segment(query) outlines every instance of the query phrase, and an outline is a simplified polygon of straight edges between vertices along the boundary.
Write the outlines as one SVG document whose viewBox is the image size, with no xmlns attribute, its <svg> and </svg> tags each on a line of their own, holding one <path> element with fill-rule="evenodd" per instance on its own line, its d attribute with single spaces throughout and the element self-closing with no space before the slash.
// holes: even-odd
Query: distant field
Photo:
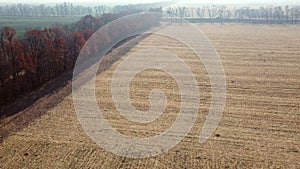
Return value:
<svg viewBox="0 0 300 169">
<path fill-rule="evenodd" d="M 14 17 L 0 16 L 0 27 L 8 26 L 13 27 L 16 29 L 17 33 L 19 36 L 26 32 L 27 29 L 41 28 L 50 27 L 56 24 L 67 25 L 75 22 L 79 20 L 82 17 Z"/>
<path fill-rule="evenodd" d="M 153 34 L 143 40 L 126 55 L 114 64 L 107 70 L 99 74 L 96 79 L 96 94 L 98 103 L 109 123 L 119 132 L 130 137 L 148 137 L 156 135 L 169 128 L 176 118 L 180 106 L 178 91 L 174 79 L 164 72 L 150 69 L 142 72 L 135 77 L 131 83 L 130 90 L 132 104 L 139 110 L 147 110 L 149 106 L 148 95 L 151 89 L 161 88 L 169 99 L 166 110 L 159 119 L 146 125 L 140 125 L 129 121 L 117 112 L 111 97 L 111 82 L 113 73 L 121 62 L 132 53 L 142 49 L 152 47 L 169 50 L 181 57 L 191 69 L 195 75 L 201 97 L 199 114 L 195 125 L 182 142 L 167 152 L 154 157 L 142 159 L 134 159 L 117 156 L 96 145 L 84 132 L 78 121 L 71 95 L 65 97 L 63 101 L 51 108 L 60 95 L 71 91 L 71 83 L 53 95 L 41 99 L 33 106 L 20 113 L 0 121 L 0 132 L 5 133 L 17 128 L 28 119 L 31 113 L 40 114 L 46 113 L 21 130 L 13 133 L 0 144 L 0 168 L 160 168 L 234 168 L 279 168 L 300 169 L 300 143 L 300 40 L 300 25 L 261 25 L 239 24 L 198 24 L 198 26 L 208 37 L 212 41 L 222 60 L 226 74 L 227 92 L 226 107 L 220 123 L 213 136 L 203 144 L 198 144 L 198 137 L 208 112 L 211 101 L 211 88 L 205 68 L 191 50 L 178 41 L 174 39 Z M 179 25 L 166 26 L 164 29 L 176 29 Z"/>
</svg>

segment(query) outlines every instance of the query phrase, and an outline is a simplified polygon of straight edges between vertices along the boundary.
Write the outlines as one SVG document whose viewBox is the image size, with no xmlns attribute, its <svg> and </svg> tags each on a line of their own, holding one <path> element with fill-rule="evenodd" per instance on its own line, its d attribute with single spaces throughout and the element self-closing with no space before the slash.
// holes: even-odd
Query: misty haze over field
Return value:
<svg viewBox="0 0 300 169">
<path fill-rule="evenodd" d="M 58 0 L 47 0 L 40 2 L 42 1 L 36 0 L 13 0 L 9 2 L 6 0 L 0 0 L 0 4 L 23 3 L 22 4 L 26 3 L 31 4 L 42 4 L 40 3 L 47 4 L 53 4 L 65 2 L 70 2 L 75 4 L 92 5 L 99 4 L 99 3 L 107 5 L 121 5 L 130 4 L 147 3 L 162 2 L 166 2 L 169 0 L 149 0 L 145 1 L 137 0 L 112 0 L 108 1 L 104 0 L 86 0 L 88 1 L 80 0 L 68 0 L 64 1 Z M 280 5 L 284 4 L 293 5 L 299 5 L 300 3 L 296 0 L 271 0 L 273 1 L 265 0 L 254 0 L 246 2 L 241 0 L 225 0 L 227 1 L 221 0 L 216 0 L 212 1 L 208 0 L 173 0 L 174 3 L 183 4 L 185 5 L 190 4 L 194 4 L 192 5 L 199 4 L 226 4 L 245 5 L 254 4 L 261 5 L 259 4 L 272 5 Z"/>
</svg>

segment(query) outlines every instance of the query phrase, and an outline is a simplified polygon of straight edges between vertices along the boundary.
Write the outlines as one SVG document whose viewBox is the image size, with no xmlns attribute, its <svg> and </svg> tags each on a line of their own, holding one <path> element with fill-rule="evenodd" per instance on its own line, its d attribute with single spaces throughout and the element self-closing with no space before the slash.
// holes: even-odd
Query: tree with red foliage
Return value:
<svg viewBox="0 0 300 169">
<path fill-rule="evenodd" d="M 60 27 L 54 27 L 52 28 L 43 30 L 31 30 L 26 33 L 26 42 L 25 44 L 29 54 L 30 54 L 33 59 L 35 65 L 35 69 L 37 81 L 37 84 L 42 83 L 49 80 L 65 71 L 68 66 L 66 65 L 70 62 L 65 56 L 65 52 L 67 47 L 66 44 L 67 39 L 69 39 L 68 33 Z"/>
<path fill-rule="evenodd" d="M 69 66 L 72 61 L 70 60 L 72 59 L 67 56 L 66 55 L 67 48 L 67 44 L 70 39 L 70 33 L 65 30 L 61 27 L 56 26 L 49 29 L 49 32 L 54 36 L 50 37 L 52 38 L 51 44 L 49 44 L 50 48 L 48 49 L 52 49 L 50 51 L 48 50 L 49 53 L 48 53 L 47 57 L 51 58 L 51 64 L 53 64 L 48 66 L 50 66 L 49 69 L 53 71 L 53 75 L 51 76 L 56 76 L 61 73 L 70 68 Z M 48 37 L 46 38 L 51 38 L 49 37 Z"/>
<path fill-rule="evenodd" d="M 85 41 L 86 41 L 91 37 L 94 32 L 95 31 L 93 31 L 90 29 L 86 29 L 81 32 L 81 33 L 83 36 Z"/>
<path fill-rule="evenodd" d="M 40 84 L 43 81 L 42 74 L 43 60 L 43 50 L 48 47 L 50 47 L 46 44 L 45 44 L 43 31 L 39 30 L 31 30 L 26 32 L 25 41 L 24 45 L 25 45 L 24 49 L 26 54 L 30 55 L 34 64 L 34 72 L 36 73 L 35 76 L 36 79 L 33 80 L 34 85 Z"/>
<path fill-rule="evenodd" d="M 30 56 L 26 55 L 24 52 L 24 46 L 23 42 L 16 40 L 14 37 L 16 33 L 15 29 L 10 27 L 5 27 L 0 30 L 0 34 L 1 52 L 0 56 L 1 58 L 1 74 L 0 78 L 1 80 L 0 87 L 4 95 L 8 97 L 3 99 L 10 99 L 10 97 L 14 97 L 19 94 L 20 90 L 26 89 L 26 82 L 24 82 L 24 76 L 28 74 L 27 72 L 33 71 L 33 63 Z"/>
<path fill-rule="evenodd" d="M 74 67 L 75 64 L 78 56 L 81 50 L 86 42 L 86 41 L 83 34 L 79 32 L 74 32 L 73 34 L 73 38 L 72 43 L 70 43 L 69 42 L 68 55 L 72 57 L 73 61 L 72 63 L 72 67 Z"/>
<path fill-rule="evenodd" d="M 15 40 L 13 37 L 15 36 L 16 32 L 14 28 L 9 27 L 5 27 L 1 30 L 3 37 L 2 42 L 3 42 L 2 46 L 4 50 L 4 55 L 5 59 L 11 66 L 10 70 L 9 68 L 7 74 L 9 77 L 13 82 L 14 88 L 16 83 L 17 67 L 17 51 L 19 47 L 19 45 Z"/>
</svg>

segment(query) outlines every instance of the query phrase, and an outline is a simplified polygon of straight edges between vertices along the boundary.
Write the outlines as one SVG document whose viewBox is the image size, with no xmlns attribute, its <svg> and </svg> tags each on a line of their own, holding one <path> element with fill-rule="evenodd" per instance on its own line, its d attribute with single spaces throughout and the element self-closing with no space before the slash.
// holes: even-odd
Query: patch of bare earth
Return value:
<svg viewBox="0 0 300 169">
<path fill-rule="evenodd" d="M 112 126 L 122 133 L 132 137 L 148 137 L 156 135 L 169 128 L 176 118 L 180 105 L 180 93 L 177 85 L 170 75 L 164 72 L 152 69 L 140 72 L 132 81 L 130 89 L 130 95 L 132 103 L 138 110 L 147 110 L 150 105 L 148 96 L 152 89 L 161 89 L 165 92 L 168 99 L 166 109 L 163 115 L 152 123 L 144 125 L 128 121 L 117 112 L 112 101 L 111 92 L 111 79 L 114 71 L 124 58 L 141 49 L 152 47 L 169 50 L 183 59 L 195 75 L 198 84 L 201 97 L 199 114 L 196 123 L 185 139 L 179 144 L 166 153 L 153 157 L 142 159 L 134 159 L 117 156 L 99 147 L 83 132 L 76 115 L 71 95 L 67 96 L 57 106 L 46 111 L 42 116 L 30 123 L 28 127 L 13 133 L 0 144 L 0 168 L 300 168 L 300 162 L 300 37 L 298 25 L 244 25 L 234 24 L 222 25 L 199 25 L 199 28 L 205 33 L 215 46 L 223 62 L 227 81 L 227 97 L 225 111 L 218 127 L 213 136 L 203 144 L 198 144 L 198 137 L 210 107 L 211 93 L 209 79 L 206 71 L 203 65 L 190 49 L 175 39 L 153 34 L 144 39 L 127 54 L 105 71 L 96 76 L 96 93 L 99 106 Z M 71 89 L 69 84 L 54 96 L 45 98 L 23 112 L 24 113 L 41 108 L 52 102 L 62 91 Z M 11 118 L 5 122 L 11 127 L 17 127 L 18 123 Z"/>
</svg>

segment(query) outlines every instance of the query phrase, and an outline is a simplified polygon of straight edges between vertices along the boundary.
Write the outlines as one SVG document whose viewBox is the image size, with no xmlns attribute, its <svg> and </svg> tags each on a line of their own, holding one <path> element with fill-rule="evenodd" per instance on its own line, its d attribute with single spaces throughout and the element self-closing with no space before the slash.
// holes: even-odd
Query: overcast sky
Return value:
<svg viewBox="0 0 300 169">
<path fill-rule="evenodd" d="M 88 2 L 104 4 L 110 3 L 108 4 L 129 4 L 155 2 L 166 1 L 168 0 L 10 0 L 9 2 L 12 3 L 30 3 L 34 4 L 49 3 L 60 3 L 64 2 L 81 3 L 87 4 L 87 2 Z M 300 4 L 299 0 L 183 0 L 180 2 L 189 3 L 213 3 L 218 4 L 222 3 L 229 4 L 247 4 L 251 3 L 262 4 L 262 3 L 267 4 Z M 0 0 L 0 3 L 8 3 L 8 1 L 9 0 Z"/>
</svg>

